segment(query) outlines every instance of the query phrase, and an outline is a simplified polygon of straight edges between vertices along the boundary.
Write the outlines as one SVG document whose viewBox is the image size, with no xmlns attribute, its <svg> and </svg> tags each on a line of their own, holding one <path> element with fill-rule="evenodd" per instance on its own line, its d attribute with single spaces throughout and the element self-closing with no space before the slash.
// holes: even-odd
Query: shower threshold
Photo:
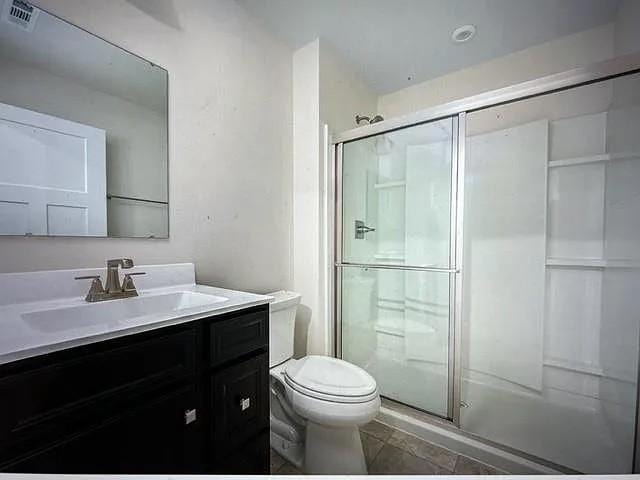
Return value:
<svg viewBox="0 0 640 480">
<path fill-rule="evenodd" d="M 457 428 L 451 421 L 387 398 L 383 396 L 381 410 L 376 420 L 387 425 L 410 433 L 424 440 L 493 466 L 511 474 L 555 475 L 564 474 L 577 474 L 578 472 L 546 461 L 502 445 L 498 445 Z"/>
</svg>

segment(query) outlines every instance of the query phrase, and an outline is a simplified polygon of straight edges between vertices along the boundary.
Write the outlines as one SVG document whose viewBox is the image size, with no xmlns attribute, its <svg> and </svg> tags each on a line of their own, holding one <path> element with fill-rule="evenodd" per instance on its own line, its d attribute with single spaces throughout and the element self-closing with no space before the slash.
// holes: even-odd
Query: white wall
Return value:
<svg viewBox="0 0 640 480">
<path fill-rule="evenodd" d="M 640 29 L 638 29 L 638 22 L 640 19 L 640 3 L 636 0 L 622 0 L 618 9 L 618 13 L 616 19 L 615 43 L 616 55 L 622 55 L 637 52 L 640 47 Z"/>
<path fill-rule="evenodd" d="M 326 123 L 330 132 L 337 132 L 353 127 L 356 113 L 372 113 L 376 107 L 376 96 L 357 75 L 337 54 L 331 47 L 318 39 L 295 51 L 293 58 L 293 84 L 294 156 L 293 164 L 294 206 L 293 261 L 294 265 L 293 288 L 302 294 L 302 304 L 298 311 L 296 326 L 296 355 L 328 353 L 330 347 L 326 283 L 328 271 L 328 248 L 332 246 L 324 241 L 328 226 L 325 220 L 328 186 L 327 169 L 329 159 L 325 157 L 327 141 L 323 132 Z"/>
<path fill-rule="evenodd" d="M 320 218 L 321 193 L 320 168 L 319 42 L 316 40 L 294 52 L 293 59 L 293 189 L 294 193 L 293 212 L 293 288 L 303 296 L 297 312 L 294 355 L 298 357 L 303 356 L 308 352 L 320 353 L 324 351 L 323 339 L 317 335 L 318 328 L 310 323 L 317 318 L 320 307 L 320 247 L 321 243 Z"/>
<path fill-rule="evenodd" d="M 342 58 L 328 42 L 321 41 L 319 51 L 320 97 L 320 113 L 321 123 L 327 123 L 331 135 L 356 127 L 355 118 L 356 114 L 372 116 L 376 113 L 377 105 L 377 96 L 352 68 Z"/>
<path fill-rule="evenodd" d="M 40 0 L 36 4 L 169 70 L 169 102 L 170 240 L 95 239 L 73 238 L 0 238 L 0 271 L 4 272 L 103 265 L 107 258 L 130 256 L 139 264 L 185 261 L 195 261 L 198 282 L 257 291 L 267 291 L 291 286 L 291 54 L 290 50 L 255 23 L 241 7 L 231 0 L 182 0 L 173 2 L 178 12 L 179 25 L 171 26 L 143 12 L 124 0 L 104 2 L 85 2 L 81 0 Z M 159 5 L 153 15 L 162 20 L 162 10 Z M 148 1 L 147 9 L 155 9 L 157 4 Z"/>
<path fill-rule="evenodd" d="M 574 68 L 580 66 L 585 66 L 611 57 L 614 34 L 614 24 L 609 24 L 567 36 L 461 70 L 379 97 L 378 110 L 386 119 L 409 113 L 458 99 Z"/>
</svg>

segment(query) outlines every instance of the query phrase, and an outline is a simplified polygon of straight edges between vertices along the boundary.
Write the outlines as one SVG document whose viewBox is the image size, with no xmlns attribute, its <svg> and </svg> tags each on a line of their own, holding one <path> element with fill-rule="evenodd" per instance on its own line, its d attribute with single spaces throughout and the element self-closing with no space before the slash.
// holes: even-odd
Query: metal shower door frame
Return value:
<svg viewBox="0 0 640 480">
<path fill-rule="evenodd" d="M 488 108 L 549 94 L 640 72 L 640 52 L 622 56 L 498 89 L 458 100 L 370 125 L 360 127 L 335 135 L 331 141 L 335 175 L 333 240 L 334 244 L 330 266 L 333 272 L 332 290 L 327 298 L 332 302 L 335 351 L 337 357 L 342 358 L 341 278 L 340 271 L 343 266 L 342 259 L 342 177 L 343 147 L 345 143 L 449 117 L 457 118 L 457 146 L 455 153 L 455 177 L 452 170 L 452 196 L 456 197 L 451 209 L 451 265 L 456 266 L 449 272 L 454 281 L 450 281 L 450 350 L 449 421 L 460 429 L 460 409 L 462 378 L 462 290 L 464 270 L 463 257 L 463 219 L 465 162 L 467 114 Z M 634 448 L 634 472 L 640 471 L 640 391 L 637 387 L 636 418 Z M 402 266 L 406 271 L 417 268 Z M 396 267 L 386 266 L 369 266 L 375 268 Z M 639 382 L 640 386 L 640 368 L 638 368 Z M 434 271 L 425 267 L 426 271 Z"/>
</svg>

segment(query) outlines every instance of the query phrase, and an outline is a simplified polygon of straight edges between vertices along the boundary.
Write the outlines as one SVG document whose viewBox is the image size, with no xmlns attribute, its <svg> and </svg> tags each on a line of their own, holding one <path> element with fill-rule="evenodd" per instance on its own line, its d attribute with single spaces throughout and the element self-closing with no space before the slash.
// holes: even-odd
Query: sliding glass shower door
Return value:
<svg viewBox="0 0 640 480">
<path fill-rule="evenodd" d="M 638 73 L 472 112 L 467 116 L 466 137 L 462 322 L 462 395 L 461 428 L 483 438 L 584 473 L 630 473 L 634 451 L 640 318 L 640 77 Z"/>
<path fill-rule="evenodd" d="M 350 142 L 343 145 L 340 169 L 341 238 L 338 256 L 338 287 L 341 300 L 341 353 L 343 358 L 362 367 L 375 377 L 383 396 L 446 418 L 452 417 L 451 393 L 452 389 L 451 305 L 454 263 L 452 248 L 452 214 L 455 210 L 454 192 L 456 165 L 456 119 L 448 118 Z"/>
</svg>

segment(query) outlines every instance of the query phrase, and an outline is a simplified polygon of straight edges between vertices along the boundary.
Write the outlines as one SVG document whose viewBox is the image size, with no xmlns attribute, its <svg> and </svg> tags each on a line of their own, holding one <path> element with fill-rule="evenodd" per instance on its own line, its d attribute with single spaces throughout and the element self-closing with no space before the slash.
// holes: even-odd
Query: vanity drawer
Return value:
<svg viewBox="0 0 640 480">
<path fill-rule="evenodd" d="M 244 313 L 236 314 L 222 320 L 212 322 L 208 325 L 210 352 L 209 362 L 211 366 L 215 366 L 258 350 L 267 348 L 269 341 L 269 316 L 268 305 Z"/>
<path fill-rule="evenodd" d="M 211 378 L 211 410 L 213 417 L 213 433 L 215 457 L 218 461 L 226 456 L 239 446 L 269 427 L 268 364 L 268 352 L 220 371 Z"/>
<path fill-rule="evenodd" d="M 163 333 L 141 334 L 137 340 L 135 336 L 81 347 L 37 358 L 37 362 L 26 361 L 20 362 L 12 370 L 18 370 L 0 377 L 0 396 L 2 403 L 0 414 L 0 446 L 10 444 L 27 437 L 45 435 L 54 423 L 65 428 L 79 422 L 86 416 L 97 417 L 113 408 L 125 398 L 124 392 L 130 392 L 129 398 L 195 373 L 196 365 L 196 330 L 190 327 Z"/>
</svg>

